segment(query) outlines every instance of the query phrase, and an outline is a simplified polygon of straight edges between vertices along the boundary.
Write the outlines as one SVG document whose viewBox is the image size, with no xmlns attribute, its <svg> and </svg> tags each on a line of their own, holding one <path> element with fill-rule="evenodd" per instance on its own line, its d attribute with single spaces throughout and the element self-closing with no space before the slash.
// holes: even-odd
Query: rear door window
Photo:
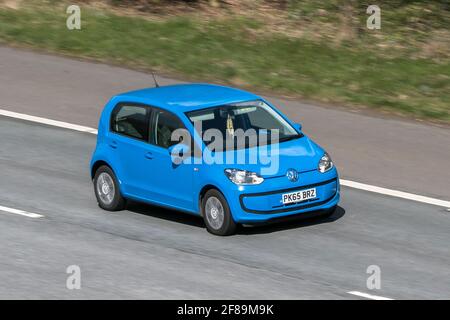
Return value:
<svg viewBox="0 0 450 320">
<path fill-rule="evenodd" d="M 182 138 L 178 141 L 172 141 L 172 134 L 175 130 L 180 129 L 184 129 L 187 134 L 187 131 L 183 123 L 177 116 L 172 113 L 165 110 L 155 108 L 153 112 L 152 121 L 150 142 L 163 148 L 167 148 L 180 142 L 182 142 Z"/>
<path fill-rule="evenodd" d="M 149 130 L 150 108 L 145 106 L 124 104 L 116 107 L 112 115 L 111 124 L 111 130 L 114 132 L 137 139 L 142 140 L 147 142 L 149 138 Z"/>
</svg>

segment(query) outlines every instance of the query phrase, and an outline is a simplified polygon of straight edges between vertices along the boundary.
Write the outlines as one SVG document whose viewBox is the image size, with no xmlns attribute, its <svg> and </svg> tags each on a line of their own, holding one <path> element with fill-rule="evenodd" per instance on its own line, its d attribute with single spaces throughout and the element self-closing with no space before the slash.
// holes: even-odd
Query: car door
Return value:
<svg viewBox="0 0 450 320">
<path fill-rule="evenodd" d="M 180 119 L 175 114 L 163 109 L 153 108 L 150 123 L 150 138 L 152 157 L 151 163 L 153 170 L 149 180 L 152 189 L 152 193 L 157 194 L 161 203 L 171 206 L 190 211 L 194 210 L 195 195 L 193 189 L 193 165 L 185 163 L 177 164 L 173 164 L 169 148 L 180 141 L 172 141 L 172 133 L 178 129 L 186 130 L 184 125 Z"/>
<path fill-rule="evenodd" d="M 151 108 L 144 105 L 129 103 L 120 103 L 114 109 L 111 116 L 111 129 L 108 139 L 108 143 L 113 159 L 114 168 L 117 172 L 120 180 L 122 193 L 126 196 L 145 200 L 153 197 L 148 186 L 148 178 L 153 170 L 153 166 L 150 162 L 151 158 L 151 153 L 149 141 L 149 124 L 151 113 Z"/>
</svg>

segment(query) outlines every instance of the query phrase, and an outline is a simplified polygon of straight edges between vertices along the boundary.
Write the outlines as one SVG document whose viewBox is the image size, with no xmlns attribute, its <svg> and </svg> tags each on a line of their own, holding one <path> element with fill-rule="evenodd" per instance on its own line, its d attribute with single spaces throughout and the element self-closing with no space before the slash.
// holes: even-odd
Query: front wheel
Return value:
<svg viewBox="0 0 450 320">
<path fill-rule="evenodd" d="M 227 202 L 223 195 L 219 191 L 212 189 L 207 192 L 203 198 L 202 205 L 202 214 L 208 231 L 215 235 L 225 236 L 234 234 L 236 230 L 236 224 L 233 219 Z"/>
<path fill-rule="evenodd" d="M 119 185 L 116 177 L 113 171 L 107 166 L 101 166 L 96 172 L 93 180 L 94 184 L 95 193 L 97 200 L 99 206 L 103 209 L 109 211 L 118 211 L 124 209 L 125 205 L 125 200 L 122 196 L 119 189 Z"/>
</svg>

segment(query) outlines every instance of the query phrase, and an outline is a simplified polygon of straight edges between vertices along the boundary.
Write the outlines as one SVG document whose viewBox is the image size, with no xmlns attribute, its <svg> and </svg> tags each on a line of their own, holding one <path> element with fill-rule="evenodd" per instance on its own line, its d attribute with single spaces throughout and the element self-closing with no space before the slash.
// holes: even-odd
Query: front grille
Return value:
<svg viewBox="0 0 450 320">
<path fill-rule="evenodd" d="M 278 190 L 270 192 L 266 192 L 250 194 L 244 194 L 240 195 L 239 199 L 241 207 L 244 211 L 251 213 L 262 214 L 274 214 L 287 212 L 306 209 L 312 207 L 319 206 L 328 202 L 335 197 L 337 191 L 337 187 L 333 194 L 325 199 L 319 198 L 311 199 L 300 202 L 288 204 L 272 205 L 269 210 L 259 210 L 255 209 L 247 208 L 244 203 L 244 198 L 249 197 L 260 197 L 272 195 L 277 194 L 281 194 L 297 190 L 300 188 L 296 187 L 282 190 Z M 302 189 L 306 189 L 326 185 L 332 183 L 336 183 L 337 179 L 336 178 L 318 183 L 299 187 Z"/>
</svg>

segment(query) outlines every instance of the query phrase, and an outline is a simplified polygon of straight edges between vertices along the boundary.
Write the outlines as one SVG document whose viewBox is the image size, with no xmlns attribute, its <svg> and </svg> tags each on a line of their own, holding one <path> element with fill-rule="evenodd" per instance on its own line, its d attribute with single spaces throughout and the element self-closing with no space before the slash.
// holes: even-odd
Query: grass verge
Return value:
<svg viewBox="0 0 450 320">
<path fill-rule="evenodd" d="M 366 49 L 362 45 L 354 46 L 350 43 L 334 46 L 327 43 L 295 38 L 279 33 L 259 32 L 265 27 L 261 21 L 237 16 L 214 20 L 180 16 L 154 20 L 139 16 L 123 15 L 89 6 L 82 6 L 82 29 L 70 31 L 66 28 L 67 14 L 63 5 L 53 5 L 41 1 L 40 5 L 25 5 L 15 9 L 0 7 L 0 42 L 31 46 L 55 52 L 147 69 L 156 69 L 185 76 L 189 79 L 203 81 L 216 81 L 249 88 L 253 88 L 329 103 L 353 106 L 365 106 L 422 119 L 435 120 L 450 123 L 450 64 L 448 59 L 435 60 L 402 56 L 385 56 L 372 48 Z"/>
</svg>

